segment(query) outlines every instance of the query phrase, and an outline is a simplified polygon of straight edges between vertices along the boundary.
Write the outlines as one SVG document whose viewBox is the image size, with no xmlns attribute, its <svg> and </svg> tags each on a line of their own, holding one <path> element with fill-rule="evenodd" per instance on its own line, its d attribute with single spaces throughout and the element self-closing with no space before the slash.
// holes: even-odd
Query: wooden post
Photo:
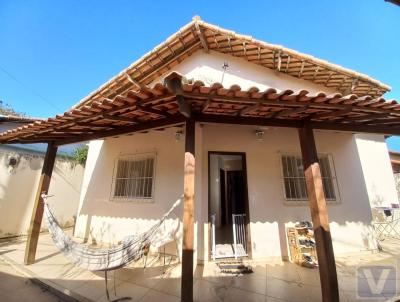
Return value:
<svg viewBox="0 0 400 302">
<path fill-rule="evenodd" d="M 186 121 L 185 142 L 184 178 L 184 192 L 183 215 L 183 234 L 182 257 L 181 291 L 181 301 L 188 302 L 193 302 L 193 286 L 194 244 L 194 197 L 195 175 L 195 123 L 193 119 L 189 119 Z"/>
<path fill-rule="evenodd" d="M 57 151 L 57 147 L 53 143 L 49 143 L 47 149 L 40 179 L 36 194 L 30 225 L 28 234 L 28 238 L 26 246 L 25 253 L 24 263 L 27 265 L 35 263 L 35 258 L 38 240 L 39 235 L 40 231 L 44 208 L 44 204 L 41 195 L 48 192 L 51 176 L 53 169 L 55 161 Z"/>
<path fill-rule="evenodd" d="M 339 297 L 338 284 L 335 261 L 330 230 L 326 203 L 317 152 L 312 128 L 306 123 L 303 128 L 299 128 L 299 136 L 303 161 L 308 196 L 315 237 L 319 268 L 322 296 L 324 302 L 333 302 L 339 301 Z"/>
</svg>

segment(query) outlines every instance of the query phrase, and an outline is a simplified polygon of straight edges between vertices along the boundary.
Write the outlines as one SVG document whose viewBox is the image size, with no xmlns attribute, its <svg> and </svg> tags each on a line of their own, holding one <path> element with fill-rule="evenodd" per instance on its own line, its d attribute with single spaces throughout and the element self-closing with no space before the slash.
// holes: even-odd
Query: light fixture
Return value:
<svg viewBox="0 0 400 302">
<path fill-rule="evenodd" d="M 175 138 L 176 142 L 180 141 L 181 138 L 183 134 L 182 130 L 177 130 L 175 133 Z"/>
<path fill-rule="evenodd" d="M 264 136 L 265 132 L 264 130 L 260 129 L 256 129 L 255 132 L 255 134 L 257 141 L 263 141 Z"/>
</svg>

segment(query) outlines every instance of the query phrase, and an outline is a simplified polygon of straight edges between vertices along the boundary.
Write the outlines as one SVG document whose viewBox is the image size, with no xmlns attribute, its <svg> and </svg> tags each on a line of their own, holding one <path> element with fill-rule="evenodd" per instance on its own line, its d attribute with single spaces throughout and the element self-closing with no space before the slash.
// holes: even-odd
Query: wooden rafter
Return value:
<svg viewBox="0 0 400 302">
<path fill-rule="evenodd" d="M 351 108 L 348 108 L 340 110 L 326 112 L 313 114 L 311 116 L 312 119 L 317 119 L 330 118 L 342 116 L 352 112 L 353 109 Z"/>
<path fill-rule="evenodd" d="M 256 103 L 258 104 L 251 105 L 247 107 L 246 107 L 238 112 L 238 116 L 242 116 L 257 110 L 260 108 L 261 104 L 262 103 Z"/>
<path fill-rule="evenodd" d="M 102 114 L 102 118 L 108 120 L 115 121 L 119 121 L 133 123 L 137 123 L 136 119 L 135 118 L 131 118 L 122 116 L 119 116 L 107 114 Z"/>
<path fill-rule="evenodd" d="M 151 129 L 162 128 L 168 126 L 172 126 L 177 125 L 182 123 L 186 120 L 183 116 L 179 115 L 180 116 L 174 116 L 153 120 L 147 122 L 143 122 L 138 124 L 116 127 L 110 130 L 98 132 L 92 134 L 86 135 L 81 135 L 78 137 L 57 141 L 55 144 L 60 145 L 70 144 L 90 140 L 106 138 L 125 134 L 138 132 Z"/>
<path fill-rule="evenodd" d="M 370 125 L 387 124 L 391 124 L 396 123 L 396 124 L 400 123 L 400 118 L 393 118 L 391 119 L 375 119 L 364 122 L 366 124 Z"/>
<path fill-rule="evenodd" d="M 385 113 L 381 114 L 368 114 L 360 116 L 352 117 L 347 117 L 345 121 L 348 122 L 356 122 L 369 120 L 374 119 L 388 118 L 387 117 L 391 115 L 388 113 Z"/>
<path fill-rule="evenodd" d="M 301 66 L 300 69 L 298 76 L 300 79 L 304 70 L 305 64 L 305 60 L 302 60 Z"/>
<path fill-rule="evenodd" d="M 309 105 L 306 105 L 301 107 L 284 110 L 277 112 L 275 112 L 270 116 L 275 118 L 277 117 L 280 117 L 289 116 L 293 114 L 297 114 L 306 111 L 309 107 Z"/>
<path fill-rule="evenodd" d="M 205 104 L 202 109 L 202 112 L 205 113 L 211 105 L 212 103 L 210 99 L 207 99 L 206 103 Z"/>
<path fill-rule="evenodd" d="M 193 23 L 195 24 L 196 32 L 201 42 L 202 48 L 207 52 L 209 52 L 209 49 L 206 37 L 205 36 L 204 31 L 201 27 L 198 22 Z"/>
<path fill-rule="evenodd" d="M 362 97 L 352 94 L 344 97 L 339 94 L 327 95 L 323 93 L 311 94 L 306 91 L 295 93 L 290 90 L 278 91 L 272 88 L 261 91 L 253 87 L 245 91 L 236 86 L 226 89 L 217 83 L 209 87 L 199 82 L 193 83 L 187 81 L 174 72 L 165 78 L 164 85 L 158 84 L 151 88 L 142 84 L 138 90 L 130 90 L 124 95 L 119 94 L 112 99 L 107 98 L 82 106 L 74 108 L 62 115 L 12 130 L 8 131 L 0 137 L 1 142 L 28 142 L 53 139 L 58 142 L 75 138 L 70 136 L 105 137 L 114 131 L 118 133 L 124 132 L 123 128 L 131 129 L 131 127 L 156 120 L 163 120 L 182 115 L 188 119 L 192 114 L 192 109 L 195 114 L 206 113 L 217 115 L 230 115 L 240 117 L 258 117 L 270 120 L 281 120 L 287 118 L 299 120 L 305 119 L 315 121 L 332 122 L 354 126 L 366 125 L 373 131 L 373 126 L 378 127 L 378 132 L 393 133 L 399 131 L 395 126 L 400 123 L 400 105 L 394 101 L 386 101 L 382 98 Z M 368 120 L 385 120 L 389 122 L 379 121 L 374 125 Z M 324 80 L 328 76 L 324 70 Z M 300 64 L 297 60 L 294 64 Z"/>
<path fill-rule="evenodd" d="M 282 59 L 281 51 L 278 51 L 278 55 L 277 60 L 278 58 L 277 69 L 279 71 L 281 71 L 281 67 Z"/>
<path fill-rule="evenodd" d="M 288 73 L 290 63 L 291 59 L 291 56 L 288 55 L 287 58 L 286 66 L 285 73 Z"/>
</svg>

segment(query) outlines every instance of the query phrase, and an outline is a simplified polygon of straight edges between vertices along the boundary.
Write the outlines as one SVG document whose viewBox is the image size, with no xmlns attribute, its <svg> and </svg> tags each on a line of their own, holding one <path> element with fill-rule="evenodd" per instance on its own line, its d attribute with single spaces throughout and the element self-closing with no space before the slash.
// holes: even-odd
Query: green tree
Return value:
<svg viewBox="0 0 400 302">
<path fill-rule="evenodd" d="M 88 150 L 88 146 L 86 145 L 82 145 L 77 147 L 76 147 L 74 151 L 74 157 L 75 161 L 82 165 L 82 166 L 86 166 L 85 165 L 87 158 Z"/>
</svg>

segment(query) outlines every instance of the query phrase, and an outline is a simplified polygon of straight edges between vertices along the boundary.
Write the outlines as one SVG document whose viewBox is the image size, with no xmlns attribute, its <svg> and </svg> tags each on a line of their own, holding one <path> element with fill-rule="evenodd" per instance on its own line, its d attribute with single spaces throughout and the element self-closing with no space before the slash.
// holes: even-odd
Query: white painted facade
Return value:
<svg viewBox="0 0 400 302">
<path fill-rule="evenodd" d="M 175 139 L 176 128 L 170 128 L 163 131 L 153 131 L 143 134 L 128 135 L 91 142 L 82 188 L 75 236 L 92 240 L 116 243 L 127 235 L 144 231 L 166 212 L 173 203 L 183 192 L 184 141 Z M 266 128 L 263 141 L 258 141 L 254 135 L 255 127 L 250 126 L 203 124 L 196 126 L 196 186 L 195 190 L 196 216 L 195 234 L 197 259 L 207 261 L 209 256 L 208 161 L 208 151 L 245 152 L 246 158 L 252 259 L 272 258 L 286 258 L 288 253 L 285 232 L 285 224 L 310 219 L 310 212 L 307 204 L 289 202 L 284 199 L 281 159 L 281 153 L 300 154 L 300 146 L 296 129 L 282 128 Z M 346 253 L 375 248 L 371 227 L 371 205 L 395 202 L 396 191 L 385 141 L 382 135 L 355 135 L 350 133 L 326 131 L 315 131 L 318 153 L 330 155 L 336 176 L 337 200 L 328 205 L 328 210 L 335 253 Z M 212 52 L 208 54 L 198 51 L 173 69 L 190 79 L 201 80 L 207 84 L 221 81 L 224 61 L 229 61 L 229 67 L 224 75 L 223 85 L 228 87 L 238 83 L 244 90 L 256 85 L 261 90 L 271 87 L 279 89 L 306 90 L 313 92 L 323 91 L 327 93 L 336 92 L 309 82 L 278 73 L 234 57 Z M 156 153 L 154 196 L 152 202 L 113 202 L 111 191 L 115 162 L 121 156 L 148 152 Z M 181 209 L 178 209 L 176 219 L 181 219 Z"/>
</svg>

